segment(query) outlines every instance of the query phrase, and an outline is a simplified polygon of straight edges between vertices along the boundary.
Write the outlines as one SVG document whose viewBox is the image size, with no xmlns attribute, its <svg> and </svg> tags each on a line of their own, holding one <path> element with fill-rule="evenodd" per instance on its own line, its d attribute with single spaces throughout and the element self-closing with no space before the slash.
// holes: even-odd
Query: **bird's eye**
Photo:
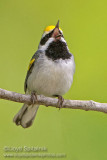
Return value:
<svg viewBox="0 0 107 160">
<path fill-rule="evenodd" d="M 47 38 L 50 38 L 50 36 L 51 35 L 47 34 Z"/>
</svg>

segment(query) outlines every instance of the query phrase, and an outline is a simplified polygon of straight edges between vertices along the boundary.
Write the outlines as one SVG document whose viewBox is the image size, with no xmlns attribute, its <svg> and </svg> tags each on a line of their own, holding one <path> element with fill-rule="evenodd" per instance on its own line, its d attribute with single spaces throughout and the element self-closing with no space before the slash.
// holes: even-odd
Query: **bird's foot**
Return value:
<svg viewBox="0 0 107 160">
<path fill-rule="evenodd" d="M 31 100 L 32 104 L 35 104 L 35 102 L 38 102 L 37 95 L 35 91 L 34 91 L 32 92 L 31 93 Z"/>
<path fill-rule="evenodd" d="M 63 101 L 64 103 L 64 98 L 63 97 L 59 95 L 58 98 L 58 107 L 57 108 L 61 109 L 62 107 Z"/>
</svg>

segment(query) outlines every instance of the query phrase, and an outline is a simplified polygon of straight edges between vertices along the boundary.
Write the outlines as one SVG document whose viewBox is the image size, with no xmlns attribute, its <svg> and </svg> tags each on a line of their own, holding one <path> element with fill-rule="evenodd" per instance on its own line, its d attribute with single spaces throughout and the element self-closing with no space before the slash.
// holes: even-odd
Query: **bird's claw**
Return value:
<svg viewBox="0 0 107 160">
<path fill-rule="evenodd" d="M 58 98 L 58 107 L 57 108 L 61 109 L 64 101 L 64 98 L 63 97 L 59 95 Z"/>
<path fill-rule="evenodd" d="M 38 102 L 37 96 L 36 92 L 32 91 L 34 92 L 31 92 L 31 100 L 32 104 L 35 104 L 35 102 Z"/>
</svg>

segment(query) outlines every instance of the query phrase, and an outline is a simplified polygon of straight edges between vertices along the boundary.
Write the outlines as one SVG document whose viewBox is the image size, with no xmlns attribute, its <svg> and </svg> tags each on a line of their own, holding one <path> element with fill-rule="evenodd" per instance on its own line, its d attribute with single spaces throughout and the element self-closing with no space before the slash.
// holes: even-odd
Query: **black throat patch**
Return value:
<svg viewBox="0 0 107 160">
<path fill-rule="evenodd" d="M 72 54 L 68 52 L 70 51 L 68 51 L 66 43 L 61 41 L 62 40 L 56 40 L 58 41 L 54 41 L 51 43 L 50 44 L 47 49 L 46 51 L 46 55 L 49 59 L 50 58 L 54 60 L 61 59 L 66 60 L 64 59 L 69 59 L 72 55 Z"/>
</svg>

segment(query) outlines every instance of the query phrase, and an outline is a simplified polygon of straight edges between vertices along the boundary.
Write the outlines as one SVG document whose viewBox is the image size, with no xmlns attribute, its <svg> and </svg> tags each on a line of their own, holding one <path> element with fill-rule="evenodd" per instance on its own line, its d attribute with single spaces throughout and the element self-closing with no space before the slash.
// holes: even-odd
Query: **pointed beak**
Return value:
<svg viewBox="0 0 107 160">
<path fill-rule="evenodd" d="M 56 28 L 58 28 L 59 30 L 59 19 L 55 27 Z"/>
<path fill-rule="evenodd" d="M 62 36 L 59 30 L 59 19 L 54 29 L 52 37 L 54 37 L 57 41 L 57 39 L 61 39 L 61 35 Z"/>
</svg>

